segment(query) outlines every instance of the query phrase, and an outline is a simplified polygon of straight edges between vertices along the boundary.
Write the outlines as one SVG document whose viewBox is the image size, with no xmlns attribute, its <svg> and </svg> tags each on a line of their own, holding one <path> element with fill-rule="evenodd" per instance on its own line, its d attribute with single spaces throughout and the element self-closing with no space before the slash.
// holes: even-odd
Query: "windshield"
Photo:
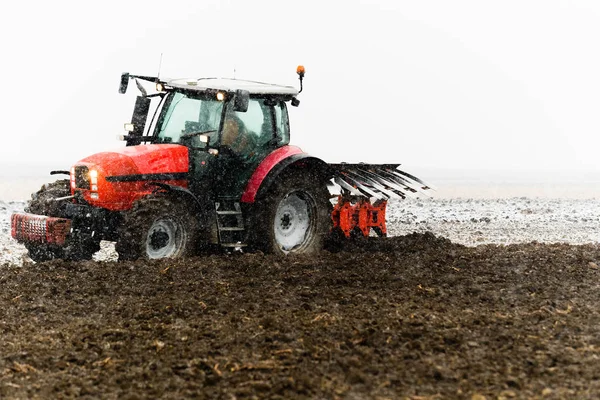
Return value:
<svg viewBox="0 0 600 400">
<path fill-rule="evenodd" d="M 189 97 L 185 94 L 175 91 L 162 121 L 158 134 L 158 142 L 163 143 L 179 143 L 182 135 L 186 134 L 211 131 L 218 131 L 224 103 L 213 98 L 203 98 Z M 210 138 L 210 144 L 214 144 L 217 140 L 217 132 L 208 135 Z"/>
</svg>

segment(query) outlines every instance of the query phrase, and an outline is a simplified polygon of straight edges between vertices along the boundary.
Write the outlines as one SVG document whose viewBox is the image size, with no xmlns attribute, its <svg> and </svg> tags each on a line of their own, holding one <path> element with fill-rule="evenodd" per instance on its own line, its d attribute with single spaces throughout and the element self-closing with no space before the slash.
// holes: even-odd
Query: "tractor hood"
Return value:
<svg viewBox="0 0 600 400">
<path fill-rule="evenodd" d="M 122 211 L 130 209 L 135 201 L 157 189 L 150 182 L 160 182 L 187 188 L 188 157 L 188 147 L 174 144 L 150 144 L 146 145 L 130 146 L 113 151 L 94 154 L 79 161 L 71 170 L 71 189 L 73 194 L 79 192 L 85 201 L 92 206 L 104 208 L 114 211 Z"/>
<path fill-rule="evenodd" d="M 146 175 L 172 173 L 184 173 L 188 172 L 188 148 L 182 145 L 170 144 L 149 144 L 121 148 L 114 151 L 97 153 L 81 160 L 77 164 L 99 169 L 106 178 L 119 177 L 125 177 L 134 175 Z"/>
</svg>

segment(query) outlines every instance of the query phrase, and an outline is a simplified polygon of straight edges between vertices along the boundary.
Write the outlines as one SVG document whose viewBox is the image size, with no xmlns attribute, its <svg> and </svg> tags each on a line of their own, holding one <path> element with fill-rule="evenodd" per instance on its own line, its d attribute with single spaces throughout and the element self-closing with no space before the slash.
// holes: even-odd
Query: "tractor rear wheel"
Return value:
<svg viewBox="0 0 600 400">
<path fill-rule="evenodd" d="M 329 193 L 325 184 L 305 176 L 288 174 L 279 180 L 268 194 L 262 200 L 256 223 L 255 240 L 260 248 L 266 252 L 278 254 L 316 254 L 322 250 L 325 238 L 329 234 L 331 220 L 330 211 Z"/>
<path fill-rule="evenodd" d="M 54 259 L 77 260 L 88 260 L 92 258 L 93 254 L 100 249 L 100 244 L 99 240 L 90 239 L 88 240 L 78 240 L 74 238 L 70 238 L 65 247 L 48 244 L 26 243 L 25 246 L 29 252 L 29 256 L 33 261 L 38 262 L 48 261 Z M 51 183 L 45 184 L 37 192 L 32 195 L 31 199 L 27 204 L 24 211 L 28 213 L 53 217 L 65 217 L 64 213 L 65 201 L 58 202 L 53 200 L 70 195 L 69 179 L 62 179 Z"/>
<path fill-rule="evenodd" d="M 163 196 L 151 195 L 136 202 L 133 207 L 125 216 L 115 248 L 121 261 L 143 259 L 177 258 L 195 255 L 198 238 L 198 221 L 185 203 Z"/>
</svg>

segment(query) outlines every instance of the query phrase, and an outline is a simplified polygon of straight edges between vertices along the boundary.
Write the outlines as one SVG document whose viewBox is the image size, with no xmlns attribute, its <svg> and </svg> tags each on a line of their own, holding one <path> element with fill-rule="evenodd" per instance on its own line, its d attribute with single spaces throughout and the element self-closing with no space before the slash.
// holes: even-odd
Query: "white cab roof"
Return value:
<svg viewBox="0 0 600 400">
<path fill-rule="evenodd" d="M 166 85 L 181 89 L 202 91 L 207 90 L 221 90 L 231 92 L 239 89 L 248 91 L 251 94 L 263 94 L 280 95 L 295 96 L 300 92 L 294 87 L 251 81 L 235 79 L 221 78 L 191 78 L 189 79 L 174 79 L 165 81 Z"/>
</svg>

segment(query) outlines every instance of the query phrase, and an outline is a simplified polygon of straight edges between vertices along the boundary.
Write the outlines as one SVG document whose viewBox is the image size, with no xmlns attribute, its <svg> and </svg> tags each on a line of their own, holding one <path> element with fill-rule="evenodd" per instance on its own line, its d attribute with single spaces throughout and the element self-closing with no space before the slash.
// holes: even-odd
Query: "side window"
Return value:
<svg viewBox="0 0 600 400">
<path fill-rule="evenodd" d="M 242 121 L 249 134 L 253 135 L 257 145 L 261 146 L 273 138 L 273 125 L 270 107 L 264 104 L 264 99 L 251 99 L 247 111 L 243 113 L 235 113 L 238 118 Z"/>
<path fill-rule="evenodd" d="M 287 110 L 286 106 L 284 102 L 279 102 L 275 107 L 275 112 L 277 135 L 280 140 L 279 141 L 280 145 L 285 145 L 289 143 L 290 139 L 289 124 Z"/>
<path fill-rule="evenodd" d="M 211 131 L 217 131 L 219 127 L 221 120 L 222 115 L 223 103 L 219 102 L 215 102 L 203 101 L 200 111 L 198 128 L 197 126 L 195 129 L 200 132 Z M 209 143 L 212 147 L 217 143 L 218 139 L 218 134 L 209 134 Z"/>
<path fill-rule="evenodd" d="M 231 107 L 227 111 L 221 131 L 221 145 L 225 146 L 232 150 L 235 154 L 252 157 L 268 149 L 267 145 L 274 136 L 273 127 L 273 115 L 272 106 L 266 105 L 264 99 L 250 99 L 247 112 L 234 112 Z"/>
</svg>

